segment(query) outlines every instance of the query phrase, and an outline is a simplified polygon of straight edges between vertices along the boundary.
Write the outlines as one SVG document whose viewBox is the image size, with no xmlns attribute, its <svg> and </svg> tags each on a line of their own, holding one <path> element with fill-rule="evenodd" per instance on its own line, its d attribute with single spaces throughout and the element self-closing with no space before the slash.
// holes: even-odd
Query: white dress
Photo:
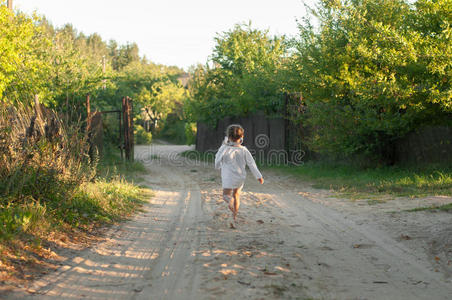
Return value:
<svg viewBox="0 0 452 300">
<path fill-rule="evenodd" d="M 245 182 L 246 176 L 246 166 L 247 164 L 256 179 L 263 178 L 257 167 L 255 162 L 251 154 L 247 148 L 237 143 L 230 143 L 224 143 L 219 149 L 215 157 L 215 169 L 221 169 L 222 187 L 228 189 L 241 188 Z"/>
</svg>

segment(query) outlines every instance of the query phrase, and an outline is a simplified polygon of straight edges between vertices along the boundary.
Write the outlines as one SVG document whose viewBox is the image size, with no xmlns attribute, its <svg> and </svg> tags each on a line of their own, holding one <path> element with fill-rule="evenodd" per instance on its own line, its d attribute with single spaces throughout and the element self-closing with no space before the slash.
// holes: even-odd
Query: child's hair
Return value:
<svg viewBox="0 0 452 300">
<path fill-rule="evenodd" d="M 237 124 L 232 124 L 227 127 L 226 132 L 227 137 L 232 140 L 237 140 L 244 137 L 244 130 L 242 126 Z"/>
</svg>

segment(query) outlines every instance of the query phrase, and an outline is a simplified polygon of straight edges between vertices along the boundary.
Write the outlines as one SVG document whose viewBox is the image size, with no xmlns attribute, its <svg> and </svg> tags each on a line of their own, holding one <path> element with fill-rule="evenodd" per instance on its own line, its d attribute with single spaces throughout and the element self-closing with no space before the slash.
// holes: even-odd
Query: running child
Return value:
<svg viewBox="0 0 452 300">
<path fill-rule="evenodd" d="M 215 159 L 215 169 L 221 169 L 221 173 L 223 193 L 223 199 L 227 204 L 232 213 L 234 222 L 235 223 L 236 218 L 240 204 L 240 193 L 245 181 L 246 175 L 245 167 L 247 165 L 256 179 L 263 185 L 264 180 L 262 175 L 258 169 L 254 160 L 251 154 L 246 147 L 242 146 L 244 134 L 244 130 L 242 126 L 238 125 L 229 125 L 226 131 L 226 136 L 222 145 L 216 154 Z M 230 227 L 234 228 L 234 224 L 232 222 Z"/>
</svg>

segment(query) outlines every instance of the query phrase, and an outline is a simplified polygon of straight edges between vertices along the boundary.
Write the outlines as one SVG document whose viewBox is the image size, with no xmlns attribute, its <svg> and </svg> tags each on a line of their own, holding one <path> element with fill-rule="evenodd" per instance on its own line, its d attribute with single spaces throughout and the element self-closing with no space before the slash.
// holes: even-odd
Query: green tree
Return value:
<svg viewBox="0 0 452 300">
<path fill-rule="evenodd" d="M 34 95 L 48 96 L 49 91 L 48 82 L 51 66 L 49 62 L 47 50 L 51 45 L 51 40 L 47 39 L 41 27 L 34 25 L 39 19 L 35 16 L 31 18 L 23 14 L 15 14 L 10 11 L 4 6 L 0 6 L 0 98 L 9 103 L 28 102 L 32 102 Z"/>
<path fill-rule="evenodd" d="M 347 155 L 363 153 L 379 159 L 391 159 L 390 154 L 394 141 L 429 120 L 434 115 L 437 120 L 445 120 L 451 104 L 450 78 L 451 54 L 450 27 L 451 1 L 417 1 L 414 7 L 404 0 L 347 0 L 343 1 L 322 1 L 319 9 L 315 12 L 321 23 L 318 32 L 308 21 L 300 25 L 300 36 L 297 42 L 297 50 L 294 60 L 294 69 L 299 77 L 298 88 L 303 94 L 309 112 L 305 120 L 313 129 L 314 133 L 310 142 L 311 147 L 319 152 Z M 433 12 L 438 21 L 431 24 L 427 21 Z"/>
<path fill-rule="evenodd" d="M 81 53 L 89 47 L 86 45 L 80 45 L 81 35 L 77 35 L 76 31 L 70 26 L 66 26 L 61 29 L 55 30 L 52 37 L 53 41 L 53 47 L 48 51 L 52 56 L 52 89 L 54 102 L 54 106 L 60 106 L 68 101 L 72 103 L 84 101 L 86 94 L 93 94 L 99 89 L 102 77 L 102 70 L 101 63 L 96 61 L 94 53 L 84 54 Z"/>
<path fill-rule="evenodd" d="M 190 99 L 187 104 L 186 111 L 192 121 L 202 121 L 214 124 L 217 120 L 230 115 L 246 115 L 257 110 L 264 110 L 268 115 L 281 113 L 282 105 L 281 97 L 282 85 L 280 79 L 280 72 L 284 59 L 287 54 L 287 44 L 284 37 L 270 37 L 267 31 L 253 29 L 250 24 L 245 25 L 236 25 L 232 30 L 222 33 L 215 38 L 216 44 L 211 60 L 213 66 L 199 66 L 191 71 L 190 94 Z"/>
</svg>

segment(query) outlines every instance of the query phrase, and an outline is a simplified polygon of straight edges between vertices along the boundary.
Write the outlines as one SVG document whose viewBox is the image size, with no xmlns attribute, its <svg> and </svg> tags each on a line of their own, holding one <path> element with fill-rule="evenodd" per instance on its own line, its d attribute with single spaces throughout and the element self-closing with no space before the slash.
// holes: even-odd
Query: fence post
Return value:
<svg viewBox="0 0 452 300">
<path fill-rule="evenodd" d="M 128 97 L 122 97 L 122 114 L 123 124 L 124 146 L 125 158 L 130 161 L 134 161 L 134 147 L 133 128 L 132 105 L 132 100 Z"/>
<path fill-rule="evenodd" d="M 128 106 L 129 112 L 128 110 L 129 126 L 129 138 L 130 156 L 130 160 L 133 161 L 134 159 L 134 134 L 133 115 L 133 107 L 132 98 L 131 100 L 128 96 Z"/>
<path fill-rule="evenodd" d="M 122 133 L 122 116 L 121 112 L 123 111 L 119 111 L 118 113 L 119 125 L 119 146 L 121 158 L 122 161 L 124 158 L 123 147 L 124 149 L 122 142 L 123 142 Z"/>
<path fill-rule="evenodd" d="M 122 107 L 123 127 L 123 145 L 125 152 L 125 156 L 126 160 L 129 160 L 130 152 L 129 154 L 128 143 L 128 130 L 127 111 L 127 102 L 126 97 L 123 97 L 122 100 Z"/>
<path fill-rule="evenodd" d="M 87 94 L 86 98 L 86 102 L 87 118 L 87 128 L 90 128 L 91 124 L 91 117 L 90 100 L 90 96 L 91 95 Z"/>
</svg>

